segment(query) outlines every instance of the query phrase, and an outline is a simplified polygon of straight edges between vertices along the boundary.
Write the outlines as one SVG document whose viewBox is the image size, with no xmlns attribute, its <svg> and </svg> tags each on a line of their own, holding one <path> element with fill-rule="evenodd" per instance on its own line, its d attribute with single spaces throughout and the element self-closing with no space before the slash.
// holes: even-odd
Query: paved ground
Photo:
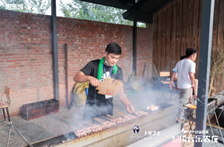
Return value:
<svg viewBox="0 0 224 147">
<path fill-rule="evenodd" d="M 82 109 L 84 108 L 73 108 L 70 110 L 63 108 L 65 109 L 61 109 L 59 113 L 50 115 L 36 119 L 28 121 L 25 120 L 20 117 L 16 117 L 12 118 L 13 125 L 22 133 L 29 142 L 34 142 L 48 138 L 68 133 L 73 130 L 76 125 L 75 123 L 79 122 L 82 118 Z M 0 147 L 6 146 L 5 145 L 7 141 L 8 129 L 8 125 L 7 121 L 3 121 L 5 122 L 0 122 Z M 18 147 L 26 145 L 26 144 L 14 130 L 12 130 L 10 141 L 10 147 Z"/>
</svg>

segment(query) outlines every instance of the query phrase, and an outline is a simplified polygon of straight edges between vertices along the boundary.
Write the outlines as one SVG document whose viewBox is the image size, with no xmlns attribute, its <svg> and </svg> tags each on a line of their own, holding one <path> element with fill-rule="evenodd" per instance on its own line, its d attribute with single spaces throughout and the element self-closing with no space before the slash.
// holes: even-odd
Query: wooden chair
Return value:
<svg viewBox="0 0 224 147">
<path fill-rule="evenodd" d="M 0 109 L 1 109 L 3 110 L 4 120 L 6 120 L 5 111 L 4 109 L 6 109 L 7 113 L 7 115 L 9 123 L 9 130 L 7 143 L 7 147 L 8 147 L 9 143 L 9 141 L 12 127 L 22 138 L 23 138 L 26 143 L 27 141 L 27 144 L 31 147 L 33 146 L 25 139 L 25 138 L 12 124 L 10 117 L 9 111 L 8 109 L 11 103 L 10 97 L 11 93 L 11 89 L 10 88 L 6 86 L 4 92 L 5 96 L 6 94 L 7 101 L 4 101 L 0 103 Z"/>
<path fill-rule="evenodd" d="M 7 101 L 3 101 L 1 102 L 0 100 L 0 109 L 2 109 L 4 117 L 4 120 L 6 120 L 5 109 L 6 109 L 8 120 L 10 123 L 10 117 L 9 113 L 8 108 L 11 103 L 10 97 L 11 93 L 11 89 L 10 88 L 6 86 L 4 90 L 4 93 L 7 99 Z"/>
<path fill-rule="evenodd" d="M 170 84 L 170 81 L 165 81 L 164 79 L 166 78 L 170 78 L 170 72 L 168 71 L 162 71 L 164 72 L 160 72 L 160 77 L 161 81 L 159 82 L 162 82 L 164 84 Z"/>
<path fill-rule="evenodd" d="M 162 71 L 164 72 L 160 72 L 160 82 L 164 85 L 162 87 L 164 88 L 165 87 L 169 88 L 170 80 L 168 81 L 164 79 L 169 78 L 170 78 L 170 72 L 168 71 Z M 169 102 L 171 102 L 173 91 L 175 88 L 172 88 L 171 91 Z M 162 90 L 162 96 L 164 94 L 164 90 Z"/>
</svg>

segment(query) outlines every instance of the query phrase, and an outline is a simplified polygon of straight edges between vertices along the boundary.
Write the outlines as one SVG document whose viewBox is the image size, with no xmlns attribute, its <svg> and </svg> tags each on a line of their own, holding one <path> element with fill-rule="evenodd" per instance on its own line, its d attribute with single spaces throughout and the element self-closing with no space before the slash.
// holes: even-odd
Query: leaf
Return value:
<svg viewBox="0 0 224 147">
<path fill-rule="evenodd" d="M 65 17 L 69 17 L 80 19 L 85 19 L 89 20 L 105 22 L 110 23 L 120 24 L 129 25 L 133 25 L 133 22 L 128 20 L 123 19 L 122 13 L 123 14 L 125 10 L 119 9 L 113 7 L 109 7 L 97 4 L 90 3 L 84 2 L 77 0 L 72 0 L 72 2 L 67 4 L 65 4 L 60 0 L 61 4 L 60 5 L 63 9 L 63 13 Z M 145 24 L 141 23 L 142 24 L 138 24 L 138 26 L 143 27 L 147 26 Z M 69 12 L 70 14 L 74 14 L 75 15 L 70 15 L 68 16 L 67 13 L 64 12 L 65 10 Z"/>
</svg>

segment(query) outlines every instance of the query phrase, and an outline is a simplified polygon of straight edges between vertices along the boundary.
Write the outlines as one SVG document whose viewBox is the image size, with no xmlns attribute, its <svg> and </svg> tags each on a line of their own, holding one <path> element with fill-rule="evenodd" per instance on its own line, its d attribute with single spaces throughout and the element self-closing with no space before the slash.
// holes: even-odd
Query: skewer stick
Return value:
<svg viewBox="0 0 224 147">
<path fill-rule="evenodd" d="M 81 128 L 79 129 L 84 129 L 86 127 L 82 125 L 83 124 L 77 123 L 76 124 Z"/>
<path fill-rule="evenodd" d="M 109 117 L 113 119 L 117 118 L 117 117 L 109 115 L 108 113 L 106 116 Z"/>
<path fill-rule="evenodd" d="M 78 130 L 79 128 L 78 127 L 68 123 L 66 124 L 69 125 L 72 129 L 73 130 Z"/>
<path fill-rule="evenodd" d="M 131 115 L 138 116 L 134 113 L 131 113 Z"/>
<path fill-rule="evenodd" d="M 111 121 L 113 119 L 105 116 L 101 116 L 104 118 L 106 118 L 106 119 Z"/>
<path fill-rule="evenodd" d="M 127 115 L 125 114 L 120 112 L 116 112 L 123 117 Z"/>
<path fill-rule="evenodd" d="M 94 118 L 94 120 L 95 120 L 102 125 L 103 124 L 103 120 L 102 120 L 98 118 Z"/>
<path fill-rule="evenodd" d="M 86 122 L 86 123 L 88 126 L 92 126 L 97 125 L 90 122 Z"/>
</svg>

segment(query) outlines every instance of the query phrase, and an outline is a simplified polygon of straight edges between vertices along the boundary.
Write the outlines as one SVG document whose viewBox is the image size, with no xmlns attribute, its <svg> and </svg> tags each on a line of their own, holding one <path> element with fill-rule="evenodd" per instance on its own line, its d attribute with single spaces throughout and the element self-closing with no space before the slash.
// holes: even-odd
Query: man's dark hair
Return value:
<svg viewBox="0 0 224 147">
<path fill-rule="evenodd" d="M 197 53 L 197 49 L 193 48 L 187 48 L 186 51 L 186 56 L 187 58 L 194 54 L 195 53 Z"/>
<path fill-rule="evenodd" d="M 117 43 L 113 42 L 111 43 L 109 43 L 106 48 L 105 50 L 108 54 L 112 53 L 117 55 L 121 55 L 122 51 L 121 52 L 121 48 Z"/>
<path fill-rule="evenodd" d="M 185 54 L 184 56 L 181 56 L 180 59 L 181 60 L 186 58 Z"/>
</svg>

